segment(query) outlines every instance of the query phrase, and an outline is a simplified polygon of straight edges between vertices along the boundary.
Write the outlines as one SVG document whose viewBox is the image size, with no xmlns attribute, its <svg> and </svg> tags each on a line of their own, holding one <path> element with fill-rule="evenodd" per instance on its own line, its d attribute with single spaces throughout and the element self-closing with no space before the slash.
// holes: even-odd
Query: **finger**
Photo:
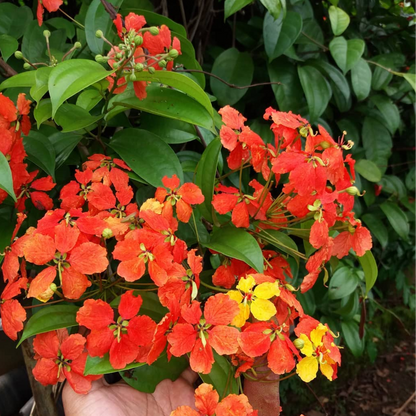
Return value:
<svg viewBox="0 0 416 416">
<path fill-rule="evenodd" d="M 198 374 L 193 371 L 188 367 L 181 375 L 182 378 L 190 384 L 192 385 L 198 378 Z"/>
</svg>

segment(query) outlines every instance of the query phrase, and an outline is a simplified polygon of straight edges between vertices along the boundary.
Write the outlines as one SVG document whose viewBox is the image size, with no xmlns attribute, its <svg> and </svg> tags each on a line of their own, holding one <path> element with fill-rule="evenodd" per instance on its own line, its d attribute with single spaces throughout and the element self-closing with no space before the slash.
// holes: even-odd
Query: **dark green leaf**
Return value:
<svg viewBox="0 0 416 416">
<path fill-rule="evenodd" d="M 368 294 L 371 289 L 374 285 L 377 279 L 378 274 L 378 270 L 376 262 L 373 255 L 369 249 L 362 257 L 357 257 L 363 269 L 365 277 L 366 289 L 366 294 Z"/>
<path fill-rule="evenodd" d="M 408 219 L 406 215 L 403 211 L 398 205 L 387 201 L 380 205 L 381 210 L 383 211 L 391 225 L 396 232 L 403 240 L 408 241 L 409 228 L 409 223 Z"/>
<path fill-rule="evenodd" d="M 165 353 L 150 365 L 145 365 L 138 367 L 133 370 L 122 371 L 120 373 L 125 382 L 135 389 L 144 393 L 154 393 L 157 385 L 163 380 L 168 379 L 175 381 L 189 365 L 189 363 L 186 357 L 172 357 L 169 362 Z"/>
<path fill-rule="evenodd" d="M 396 53 L 392 53 L 386 54 L 379 55 L 371 59 L 371 61 L 376 62 L 382 66 L 375 66 L 373 73 L 372 80 L 372 89 L 378 91 L 382 90 L 389 84 L 393 77 L 393 74 L 385 69 L 386 68 L 393 70 L 402 67 L 405 63 L 405 59 L 404 55 Z"/>
<path fill-rule="evenodd" d="M 29 7 L 25 6 L 19 7 L 9 2 L 2 2 L 0 5 L 0 34 L 6 34 L 13 37 L 13 38 L 18 39 L 24 34 L 27 27 L 32 20 L 33 16 L 32 12 Z"/>
<path fill-rule="evenodd" d="M 359 331 L 358 324 L 351 320 L 345 322 L 341 322 L 342 333 L 344 337 L 346 343 L 348 347 L 352 353 L 355 357 L 359 357 L 362 355 L 364 348 L 364 340 L 359 338 Z"/>
<path fill-rule="evenodd" d="M 59 108 L 55 115 L 55 119 L 56 123 L 62 127 L 62 132 L 70 132 L 80 130 L 90 126 L 95 123 L 103 117 L 102 115 L 98 116 L 93 116 L 89 114 L 90 113 L 83 108 L 73 104 L 62 104 Z"/>
<path fill-rule="evenodd" d="M 329 298 L 333 300 L 342 298 L 352 293 L 356 288 L 359 282 L 359 278 L 352 268 L 343 266 L 337 269 L 331 278 L 329 284 L 328 294 Z"/>
<path fill-rule="evenodd" d="M 60 17 L 55 17 L 57 18 L 48 19 L 45 23 L 53 28 L 58 29 L 64 29 L 66 33 L 67 38 L 72 39 L 75 35 L 75 28 L 74 23 L 64 18 Z"/>
<path fill-rule="evenodd" d="M 363 40 L 359 39 L 352 39 L 347 41 L 344 37 L 337 37 L 330 42 L 329 47 L 331 54 L 338 66 L 343 72 L 345 74 L 357 64 L 363 53 L 365 48 L 365 44 Z"/>
<path fill-rule="evenodd" d="M 195 182 L 200 188 L 205 198 L 204 202 L 198 207 L 203 216 L 207 221 L 212 222 L 212 202 L 217 168 L 219 156 L 222 147 L 220 139 L 216 138 L 206 148 L 198 164 Z"/>
<path fill-rule="evenodd" d="M 383 186 L 382 191 L 388 193 L 392 194 L 398 197 L 399 200 L 406 198 L 407 194 L 406 186 L 405 186 L 403 182 L 398 176 L 392 175 L 384 175 L 382 179 L 380 184 Z"/>
<path fill-rule="evenodd" d="M 298 69 L 299 78 L 308 103 L 310 123 L 316 121 L 325 110 L 328 104 L 332 94 L 331 88 L 328 82 L 316 68 L 309 66 L 299 66 Z"/>
<path fill-rule="evenodd" d="M 351 319 L 358 313 L 359 309 L 359 295 L 357 291 L 356 291 L 352 293 L 347 297 L 342 298 L 340 304 L 340 308 L 339 308 L 332 313 L 334 313 L 342 316 L 343 319 Z"/>
<path fill-rule="evenodd" d="M 268 230 L 263 230 L 258 233 L 261 239 L 277 248 L 281 251 L 290 255 L 297 260 L 299 259 L 299 254 L 298 248 L 295 242 L 286 234 L 282 232 L 274 230 Z"/>
<path fill-rule="evenodd" d="M 155 187 L 162 186 L 162 179 L 165 175 L 170 177 L 175 173 L 183 183 L 183 173 L 178 158 L 170 146 L 157 136 L 145 130 L 129 128 L 122 130 L 115 134 L 109 144 L 110 147 L 117 152 L 136 174 Z"/>
<path fill-rule="evenodd" d="M 277 20 L 269 13 L 267 13 L 264 20 L 263 33 L 265 50 L 269 58 L 269 62 L 283 54 L 292 46 L 302 31 L 302 18 L 298 13 L 292 12 L 287 12 L 286 15 L 280 14 Z"/>
<path fill-rule="evenodd" d="M 88 112 L 94 108 L 103 98 L 102 94 L 97 89 L 93 88 L 85 90 L 77 97 L 76 105 L 84 109 Z"/>
<path fill-rule="evenodd" d="M 5 156 L 0 151 L 0 189 L 2 189 L 6 192 L 12 197 L 15 202 L 17 201 L 16 198 L 13 188 L 13 181 L 11 172 L 9 164 Z"/>
<path fill-rule="evenodd" d="M 107 71 L 98 63 L 90 60 L 80 59 L 61 62 L 50 73 L 48 85 L 52 106 L 52 116 L 54 117 L 59 107 L 69 98 L 93 84 L 103 79 L 109 75 L 112 71 Z"/>
<path fill-rule="evenodd" d="M 49 141 L 48 137 L 36 131 L 31 130 L 28 136 L 23 137 L 23 142 L 25 150 L 28 155 L 28 159 L 35 164 L 55 180 L 55 153 L 54 149 L 52 145 Z"/>
<path fill-rule="evenodd" d="M 94 357 L 88 356 L 86 362 L 84 371 L 84 375 L 93 375 L 110 374 L 119 371 L 115 369 L 110 365 L 108 354 L 101 358 L 99 357 Z M 146 365 L 143 363 L 137 363 L 135 362 L 130 364 L 125 367 L 126 370 L 135 368 L 140 367 Z"/>
<path fill-rule="evenodd" d="M 388 243 L 388 233 L 385 224 L 378 218 L 374 215 L 370 213 L 365 213 L 361 218 L 362 220 L 372 233 L 377 239 L 380 243 L 383 248 L 386 248 Z"/>
<path fill-rule="evenodd" d="M 8 58 L 18 49 L 18 43 L 16 39 L 8 35 L 2 34 L 4 35 L 0 35 L 0 49 L 1 55 L 4 61 L 7 62 Z"/>
<path fill-rule="evenodd" d="M 80 141 L 83 136 L 75 133 L 65 133 L 59 132 L 49 136 L 49 140 L 54 148 L 56 156 L 56 169 L 62 166 L 68 158 L 76 146 Z"/>
<path fill-rule="evenodd" d="M 242 53 L 234 48 L 230 48 L 221 53 L 214 62 L 212 69 L 212 73 L 229 83 L 240 86 L 245 86 L 251 84 L 253 78 L 254 68 L 253 62 L 250 54 L 246 52 Z M 227 105 L 225 104 L 233 105 L 239 101 L 246 93 L 248 89 L 237 89 L 229 87 L 214 77 L 210 77 L 210 82 L 211 88 L 220 106 Z"/>
<path fill-rule="evenodd" d="M 204 243 L 205 246 L 229 257 L 241 260 L 252 267 L 261 274 L 263 271 L 263 256 L 260 248 L 255 238 L 246 231 L 241 229 L 228 226 L 226 227 L 216 229 L 211 235 L 211 239 L 208 243 Z"/>
<path fill-rule="evenodd" d="M 356 96 L 359 101 L 361 101 L 368 97 L 371 89 L 372 74 L 371 69 L 368 64 L 364 59 L 360 58 L 356 64 L 351 70 L 351 80 L 353 89 Z"/>
<path fill-rule="evenodd" d="M 350 21 L 350 18 L 348 14 L 343 10 L 339 8 L 331 5 L 328 11 L 332 30 L 335 36 L 339 36 L 340 35 L 346 30 L 349 25 Z"/>
<path fill-rule="evenodd" d="M 17 346 L 18 346 L 26 339 L 35 335 L 59 329 L 72 327 L 79 325 L 76 321 L 76 314 L 79 308 L 72 304 L 60 304 L 56 305 L 49 305 L 45 308 L 43 308 L 34 314 L 27 322 L 21 338 Z"/>
<path fill-rule="evenodd" d="M 384 95 L 379 94 L 371 96 L 371 100 L 376 106 L 381 113 L 383 117 L 386 121 L 386 125 L 392 135 L 394 134 L 399 127 L 400 123 L 400 114 L 397 105 L 393 103 L 391 99 Z"/>
<path fill-rule="evenodd" d="M 363 159 L 359 159 L 355 165 L 355 170 L 362 176 L 366 179 L 371 182 L 378 182 L 382 179 L 382 174 L 380 170 L 375 163 L 370 160 Z"/>
<path fill-rule="evenodd" d="M 252 0 L 225 0 L 224 5 L 224 19 L 226 19 L 246 6 L 252 2 Z"/>
<path fill-rule="evenodd" d="M 47 29 L 45 25 L 39 26 L 37 20 L 33 20 L 28 24 L 24 33 L 21 46 L 21 50 L 25 58 L 32 62 L 44 62 L 49 61 L 46 54 L 46 40 L 43 34 L 43 30 Z"/>
</svg>

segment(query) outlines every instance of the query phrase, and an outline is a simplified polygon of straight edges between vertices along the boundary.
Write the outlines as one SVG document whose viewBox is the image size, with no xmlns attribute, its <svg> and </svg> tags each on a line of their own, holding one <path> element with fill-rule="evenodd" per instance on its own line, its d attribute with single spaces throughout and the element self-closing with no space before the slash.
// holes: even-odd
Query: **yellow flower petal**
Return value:
<svg viewBox="0 0 416 416">
<path fill-rule="evenodd" d="M 243 300 L 243 296 L 240 292 L 236 290 L 231 290 L 233 291 L 228 291 L 227 294 L 231 299 L 236 301 L 237 303 L 241 303 Z"/>
<path fill-rule="evenodd" d="M 298 363 L 296 367 L 296 371 L 300 378 L 305 382 L 309 382 L 315 378 L 318 370 L 318 361 L 316 357 L 305 357 Z"/>
<path fill-rule="evenodd" d="M 238 282 L 237 289 L 238 289 L 245 293 L 247 293 L 254 287 L 256 283 L 254 278 L 250 275 L 246 278 L 244 278 L 240 279 L 239 284 Z"/>
<path fill-rule="evenodd" d="M 257 298 L 264 299 L 269 299 L 273 297 L 273 296 L 277 296 L 280 295 L 280 290 L 277 284 L 275 283 L 268 282 L 264 282 L 259 285 L 255 288 L 253 293 Z"/>
<path fill-rule="evenodd" d="M 254 317 L 259 320 L 262 321 L 268 321 L 270 318 L 276 314 L 276 309 L 274 305 L 271 301 L 257 298 L 251 304 L 251 311 Z"/>
<path fill-rule="evenodd" d="M 309 357 L 311 356 L 314 351 L 313 345 L 312 344 L 308 337 L 304 334 L 301 334 L 299 338 L 303 340 L 304 341 L 304 345 L 302 349 L 299 351 L 303 352 L 301 353 Z"/>
<path fill-rule="evenodd" d="M 321 362 L 320 366 L 320 370 L 324 376 L 328 378 L 329 381 L 332 381 L 332 378 L 334 371 L 331 365 L 327 364 L 329 363 L 323 364 Z"/>
<path fill-rule="evenodd" d="M 326 326 L 321 323 L 317 326 L 317 328 L 313 330 L 312 330 L 310 334 L 310 338 L 315 347 L 322 345 L 322 338 L 328 330 Z"/>
<path fill-rule="evenodd" d="M 240 311 L 239 314 L 235 317 L 231 323 L 233 326 L 240 328 L 245 324 L 250 315 L 250 309 L 248 305 L 246 304 L 239 304 Z"/>
</svg>

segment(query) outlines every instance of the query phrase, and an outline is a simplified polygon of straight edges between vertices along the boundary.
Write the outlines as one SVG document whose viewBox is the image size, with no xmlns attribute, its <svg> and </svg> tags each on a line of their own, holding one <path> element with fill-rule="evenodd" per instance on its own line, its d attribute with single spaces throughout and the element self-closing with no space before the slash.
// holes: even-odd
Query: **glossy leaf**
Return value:
<svg viewBox="0 0 416 416">
<path fill-rule="evenodd" d="M 170 146 L 157 136 L 145 130 L 129 128 L 122 130 L 115 134 L 109 144 L 110 147 L 118 153 L 134 172 L 150 184 L 156 187 L 162 185 L 162 179 L 165 175 L 169 177 L 175 174 L 183 181 L 183 172 L 178 158 Z"/>
<path fill-rule="evenodd" d="M 263 5 L 276 20 L 279 16 L 281 12 L 286 13 L 286 0 L 260 0 Z"/>
<path fill-rule="evenodd" d="M 9 163 L 4 155 L 0 151 L 0 189 L 2 189 L 6 192 L 12 197 L 15 202 L 16 200 L 16 196 L 13 189 L 13 181 Z"/>
<path fill-rule="evenodd" d="M 175 119 L 207 128 L 213 132 L 214 128 L 212 117 L 208 111 L 196 101 L 185 94 L 178 91 L 167 88 L 160 87 L 156 85 L 151 85 L 147 87 L 147 96 L 144 100 L 140 100 L 135 96 L 134 91 L 129 90 L 114 97 L 110 102 L 114 107 L 118 106 L 117 112 L 123 111 L 127 108 L 133 108 L 153 114 Z"/>
<path fill-rule="evenodd" d="M 377 279 L 378 275 L 378 270 L 376 262 L 373 255 L 371 251 L 367 251 L 364 255 L 358 258 L 359 261 L 363 269 L 365 278 L 366 288 L 366 294 L 368 294 L 371 289 L 374 285 Z"/>
<path fill-rule="evenodd" d="M 416 91 L 416 74 L 410 73 L 408 73 L 403 75 L 404 79 L 405 78 L 415 91 Z"/>
<path fill-rule="evenodd" d="M 359 39 L 352 39 L 347 41 L 344 37 L 337 37 L 330 42 L 329 47 L 331 54 L 338 66 L 343 72 L 345 74 L 357 64 L 363 53 L 365 48 L 365 44 L 363 40 Z"/>
<path fill-rule="evenodd" d="M 355 166 L 355 170 L 362 176 L 366 179 L 371 182 L 378 182 L 382 179 L 382 174 L 380 170 L 375 163 L 370 160 L 362 159 L 361 159 L 356 162 Z"/>
<path fill-rule="evenodd" d="M 189 363 L 185 356 L 179 357 L 171 357 L 169 362 L 166 354 L 163 354 L 150 366 L 146 364 L 135 368 L 134 370 L 121 371 L 120 374 L 125 382 L 135 389 L 144 393 L 153 393 L 160 382 L 166 379 L 174 381 L 179 378 L 181 374 L 189 365 Z"/>
<path fill-rule="evenodd" d="M 62 132 L 70 132 L 80 130 L 92 125 L 102 118 L 104 116 L 94 116 L 90 115 L 88 111 L 79 106 L 72 104 L 63 104 L 58 110 L 55 115 L 55 119 L 56 123 L 62 127 Z"/>
<path fill-rule="evenodd" d="M 37 129 L 38 127 L 38 130 L 42 123 L 50 119 L 52 115 L 52 105 L 50 99 L 45 99 L 40 101 L 36 107 L 33 112 L 34 117 L 37 123 Z"/>
<path fill-rule="evenodd" d="M 104 50 L 104 40 L 95 36 L 97 30 L 101 30 L 106 38 L 108 39 L 112 29 L 113 23 L 108 13 L 105 9 L 102 2 L 99 0 L 93 0 L 88 7 L 85 19 L 85 34 L 88 45 L 89 48 L 94 55 L 102 54 Z M 122 0 L 109 0 L 108 2 L 117 8 L 122 4 Z"/>
<path fill-rule="evenodd" d="M 35 101 L 39 102 L 44 95 L 45 95 L 48 90 L 48 82 L 50 74 L 53 68 L 51 67 L 39 67 L 35 72 L 35 85 L 33 85 L 30 91 L 30 95 Z"/>
<path fill-rule="evenodd" d="M 224 5 L 224 19 L 226 19 L 246 6 L 251 3 L 252 3 L 252 0 L 225 0 Z"/>
<path fill-rule="evenodd" d="M 371 88 L 377 91 L 382 90 L 389 84 L 393 77 L 393 73 L 384 69 L 384 68 L 388 68 L 392 70 L 402 67 L 405 63 L 405 59 L 404 55 L 397 53 L 390 53 L 386 54 L 382 54 L 375 57 L 370 60 L 375 62 L 381 66 L 374 66 Z"/>
<path fill-rule="evenodd" d="M 364 348 L 364 340 L 359 338 L 359 329 L 358 324 L 354 321 L 350 320 L 350 321 L 341 322 L 342 334 L 345 340 L 346 344 L 352 353 L 355 357 L 359 357 L 363 354 Z"/>
<path fill-rule="evenodd" d="M 266 242 L 276 247 L 281 251 L 290 255 L 298 261 L 300 253 L 296 244 L 291 237 L 284 233 L 280 231 L 268 229 L 267 230 L 263 230 L 258 233 L 261 239 Z"/>
<path fill-rule="evenodd" d="M 67 38 L 72 39 L 75 35 L 75 24 L 69 20 L 66 19 L 62 17 L 57 17 L 49 19 L 45 22 L 48 26 L 49 26 L 56 29 L 64 29 L 66 33 Z"/>
<path fill-rule="evenodd" d="M 250 85 L 253 79 L 254 67 L 252 59 L 249 53 L 246 52 L 242 53 L 234 48 L 230 48 L 221 53 L 215 60 L 212 69 L 212 73 L 229 83 L 240 86 Z M 220 106 L 227 105 L 225 104 L 233 105 L 239 101 L 246 93 L 248 89 L 237 89 L 229 87 L 217 79 L 210 77 L 210 86 Z"/>
<path fill-rule="evenodd" d="M 29 71 L 20 73 L 13 76 L 7 79 L 0 84 L 0 91 L 9 88 L 20 88 L 31 87 L 35 84 L 36 80 L 36 71 Z"/>
<path fill-rule="evenodd" d="M 77 97 L 76 105 L 84 109 L 88 112 L 92 110 L 103 98 L 102 94 L 97 89 L 93 88 L 85 90 Z"/>
<path fill-rule="evenodd" d="M 49 141 L 48 137 L 36 131 L 32 130 L 29 135 L 24 137 L 23 140 L 24 147 L 29 159 L 41 169 L 49 175 L 55 180 L 55 153 L 54 149 L 52 145 Z"/>
<path fill-rule="evenodd" d="M 350 21 L 350 18 L 348 14 L 343 10 L 339 8 L 331 5 L 328 11 L 332 30 L 335 36 L 339 36 L 340 35 L 346 30 L 349 25 Z"/>
<path fill-rule="evenodd" d="M 361 218 L 364 223 L 379 242 L 381 244 L 382 248 L 386 248 L 388 244 L 388 232 L 384 223 L 378 218 L 374 215 L 370 213 L 367 213 L 361 217 Z"/>
<path fill-rule="evenodd" d="M 52 116 L 54 117 L 59 107 L 69 98 L 93 84 L 103 79 L 109 75 L 112 71 L 106 71 L 103 66 L 94 61 L 82 59 L 78 59 L 61 62 L 54 68 L 50 74 L 48 84 L 49 92 L 52 104 Z"/>
<path fill-rule="evenodd" d="M 372 73 L 369 65 L 364 59 L 360 58 L 357 62 L 355 66 L 351 70 L 351 79 L 353 90 L 358 100 L 361 101 L 368 97 L 371 90 Z"/>
<path fill-rule="evenodd" d="M 260 248 L 256 240 L 247 231 L 230 226 L 221 228 L 217 229 L 211 234 L 210 242 L 203 244 L 210 249 L 218 252 L 232 258 L 238 259 L 248 264 L 260 273 L 263 273 L 263 256 Z"/>
<path fill-rule="evenodd" d="M 198 207 L 203 216 L 207 221 L 212 222 L 212 202 L 217 168 L 220 152 L 222 147 L 220 139 L 216 138 L 210 143 L 204 151 L 198 164 L 195 182 L 200 188 L 205 198 L 204 202 Z"/>
<path fill-rule="evenodd" d="M 19 7 L 9 2 L 2 2 L 0 5 L 0 34 L 6 34 L 16 39 L 18 39 L 22 37 L 28 25 L 32 21 L 33 17 L 32 12 L 30 8 L 26 6 Z"/>
<path fill-rule="evenodd" d="M 299 36 L 302 30 L 302 19 L 299 14 L 291 11 L 286 13 L 286 16 L 280 14 L 277 20 L 269 13 L 267 13 L 264 19 L 263 32 L 265 50 L 269 58 L 269 62 L 283 54 L 292 46 Z"/>
<path fill-rule="evenodd" d="M 338 268 L 334 273 L 329 282 L 328 295 L 329 299 L 335 300 L 336 299 L 340 299 L 347 296 L 353 292 L 356 288 L 359 282 L 359 278 L 353 269 L 349 267 L 344 266 Z"/>
<path fill-rule="evenodd" d="M 21 337 L 17 346 L 18 346 L 26 339 L 35 335 L 59 329 L 73 327 L 79 325 L 76 321 L 76 314 L 79 308 L 75 305 L 71 304 L 59 304 L 55 305 L 49 305 L 45 308 L 43 308 L 34 314 L 32 316 L 27 322 Z"/>
<path fill-rule="evenodd" d="M 381 113 L 383 117 L 386 121 L 386 125 L 392 135 L 394 134 L 399 127 L 400 123 L 400 114 L 397 105 L 393 103 L 391 99 L 385 95 L 378 94 L 371 96 L 371 100 L 375 105 Z"/>
<path fill-rule="evenodd" d="M 408 241 L 409 230 L 410 230 L 408 218 L 401 208 L 396 204 L 386 201 L 380 205 L 381 210 L 383 211 L 392 227 L 395 231 L 403 240 Z"/>
<path fill-rule="evenodd" d="M 312 123 L 316 121 L 319 116 L 324 112 L 328 104 L 332 94 L 331 88 L 328 82 L 316 68 L 309 66 L 298 66 L 298 72 L 300 81 L 305 94 L 309 109 L 309 118 Z"/>
<path fill-rule="evenodd" d="M 109 360 L 108 353 L 102 357 L 94 357 L 88 356 L 86 362 L 84 371 L 84 375 L 94 375 L 109 374 L 117 372 L 111 365 Z M 138 363 L 134 362 L 126 366 L 125 369 L 127 370 L 143 366 L 146 364 L 142 363 Z"/>
<path fill-rule="evenodd" d="M 2 34 L 4 35 L 0 35 L 0 52 L 3 60 L 6 62 L 10 56 L 14 54 L 14 53 L 18 48 L 18 44 L 17 40 L 13 37 L 8 35 Z"/>
</svg>

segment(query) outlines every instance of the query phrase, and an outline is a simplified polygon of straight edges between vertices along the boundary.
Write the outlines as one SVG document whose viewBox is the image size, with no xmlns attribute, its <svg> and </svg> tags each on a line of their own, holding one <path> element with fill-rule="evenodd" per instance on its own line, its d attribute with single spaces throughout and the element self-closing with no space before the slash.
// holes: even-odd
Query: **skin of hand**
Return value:
<svg viewBox="0 0 416 416">
<path fill-rule="evenodd" d="M 194 408 L 195 401 L 193 384 L 199 376 L 187 368 L 176 381 L 165 380 L 160 383 L 153 394 L 149 394 L 140 392 L 131 387 L 123 381 L 110 385 L 102 378 L 93 382 L 91 391 L 86 395 L 80 395 L 74 392 L 68 383 L 65 384 L 62 397 L 65 412 L 65 416 L 169 416 L 171 412 L 181 405 L 187 405 Z"/>
</svg>

